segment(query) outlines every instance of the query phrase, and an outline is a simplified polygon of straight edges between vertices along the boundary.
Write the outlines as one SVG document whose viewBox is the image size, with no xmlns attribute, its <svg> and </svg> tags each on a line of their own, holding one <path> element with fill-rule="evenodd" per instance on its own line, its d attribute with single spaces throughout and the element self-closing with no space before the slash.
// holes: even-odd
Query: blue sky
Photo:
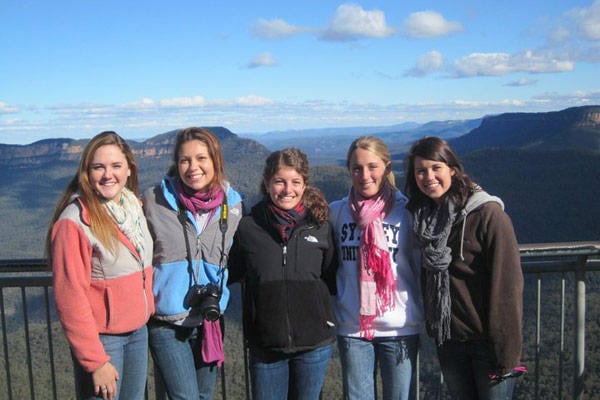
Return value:
<svg viewBox="0 0 600 400">
<path fill-rule="evenodd" d="M 322 0 L 278 1 L 83 0 L 2 0 L 0 7 L 0 143 L 24 144 L 50 137 L 88 138 L 103 130 L 114 130 L 127 138 L 146 138 L 184 126 L 223 126 L 238 134 L 309 128 L 390 125 L 408 122 L 466 119 L 507 112 L 539 112 L 560 110 L 568 107 L 600 103 L 600 0 L 464 1 L 377 1 L 345 2 Z"/>
</svg>

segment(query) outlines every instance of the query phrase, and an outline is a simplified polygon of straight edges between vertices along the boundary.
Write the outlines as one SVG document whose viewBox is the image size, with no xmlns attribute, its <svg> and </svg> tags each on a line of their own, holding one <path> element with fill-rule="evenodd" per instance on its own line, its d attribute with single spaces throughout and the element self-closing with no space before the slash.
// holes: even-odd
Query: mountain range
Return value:
<svg viewBox="0 0 600 400">
<path fill-rule="evenodd" d="M 223 148 L 227 177 L 244 196 L 248 206 L 260 198 L 258 192 L 264 160 L 271 150 L 292 146 L 298 147 L 307 153 L 312 164 L 313 183 L 322 189 L 330 202 L 347 194 L 350 183 L 344 164 L 347 147 L 354 138 L 363 134 L 379 136 L 387 143 L 393 153 L 394 167 L 401 189 L 403 180 L 403 162 L 407 149 L 414 140 L 427 135 L 445 137 L 460 155 L 470 176 L 489 192 L 502 197 L 515 226 L 519 241 L 523 243 L 600 240 L 600 209 L 595 202 L 600 196 L 600 106 L 586 106 L 545 113 L 510 113 L 470 120 L 452 121 L 435 121 L 420 125 L 412 123 L 387 127 L 349 128 L 280 132 L 242 137 L 223 127 L 208 127 L 220 140 Z M 42 245 L 48 221 L 58 196 L 75 172 L 81 151 L 87 141 L 55 138 L 24 145 L 0 144 L 0 221 L 1 258 L 42 258 Z M 141 189 L 159 182 L 171 163 L 171 152 L 177 131 L 169 131 L 142 141 L 129 141 L 138 160 Z"/>
</svg>

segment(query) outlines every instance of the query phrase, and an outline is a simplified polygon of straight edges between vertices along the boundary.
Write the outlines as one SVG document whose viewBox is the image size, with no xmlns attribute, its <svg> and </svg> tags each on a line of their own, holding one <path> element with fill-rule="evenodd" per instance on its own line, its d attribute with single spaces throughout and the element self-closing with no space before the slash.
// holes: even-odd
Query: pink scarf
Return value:
<svg viewBox="0 0 600 400">
<path fill-rule="evenodd" d="M 205 363 L 211 363 L 216 362 L 218 367 L 221 367 L 225 359 L 223 347 L 222 333 L 219 320 L 211 321 L 205 319 L 202 324 L 203 332 L 203 339 L 201 343 L 201 350 L 202 358 Z"/>
<path fill-rule="evenodd" d="M 185 207 L 192 212 L 194 216 L 200 213 L 200 214 L 210 212 L 211 216 L 222 203 L 224 196 L 223 188 L 219 185 L 213 185 L 210 191 L 206 192 L 193 191 L 178 179 L 174 179 L 175 187 L 178 197 Z"/>
<path fill-rule="evenodd" d="M 383 221 L 389 210 L 393 209 L 394 201 L 394 190 L 386 181 L 377 195 L 371 198 L 366 199 L 352 189 L 350 193 L 350 208 L 353 218 L 360 230 L 360 239 L 358 265 L 359 270 L 360 330 L 361 337 L 372 340 L 374 336 L 373 321 L 384 313 L 395 307 L 395 299 L 396 281 L 393 274 L 387 243 L 383 228 Z"/>
</svg>

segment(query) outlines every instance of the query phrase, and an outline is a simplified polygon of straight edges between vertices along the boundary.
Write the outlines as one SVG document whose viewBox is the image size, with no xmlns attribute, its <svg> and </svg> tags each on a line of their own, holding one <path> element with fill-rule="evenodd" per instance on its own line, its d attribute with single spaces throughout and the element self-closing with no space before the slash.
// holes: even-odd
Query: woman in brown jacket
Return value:
<svg viewBox="0 0 600 400">
<path fill-rule="evenodd" d="M 519 366 L 522 343 L 522 302 L 523 280 L 518 245 L 512 224 L 500 199 L 488 194 L 468 177 L 454 152 L 444 140 L 427 136 L 413 144 L 407 160 L 405 192 L 410 199 L 407 207 L 414 215 L 414 229 L 421 247 L 422 255 L 425 313 L 427 332 L 436 340 L 440 365 L 450 393 L 454 399 L 484 399 L 495 400 L 512 398 L 515 380 L 510 378 L 523 372 L 524 368 Z"/>
</svg>

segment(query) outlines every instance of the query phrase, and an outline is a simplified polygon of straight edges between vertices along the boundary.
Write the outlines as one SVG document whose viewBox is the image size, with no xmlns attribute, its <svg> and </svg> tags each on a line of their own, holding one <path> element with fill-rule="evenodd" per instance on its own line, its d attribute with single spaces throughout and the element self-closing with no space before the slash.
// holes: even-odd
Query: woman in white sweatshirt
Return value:
<svg viewBox="0 0 600 400">
<path fill-rule="evenodd" d="M 406 400 L 413 397 L 415 386 L 414 374 L 418 344 L 418 336 L 423 326 L 423 315 L 420 285 L 420 258 L 412 230 L 412 219 L 405 207 L 408 200 L 396 187 L 391 165 L 391 158 L 388 148 L 379 138 L 368 136 L 356 139 L 350 146 L 347 157 L 347 165 L 353 183 L 348 196 L 331 204 L 330 216 L 338 248 L 339 262 L 337 273 L 337 292 L 335 308 L 338 326 L 337 333 L 343 376 L 344 399 L 365 399 L 374 397 L 374 372 L 376 359 L 381 372 L 383 399 Z"/>
</svg>

